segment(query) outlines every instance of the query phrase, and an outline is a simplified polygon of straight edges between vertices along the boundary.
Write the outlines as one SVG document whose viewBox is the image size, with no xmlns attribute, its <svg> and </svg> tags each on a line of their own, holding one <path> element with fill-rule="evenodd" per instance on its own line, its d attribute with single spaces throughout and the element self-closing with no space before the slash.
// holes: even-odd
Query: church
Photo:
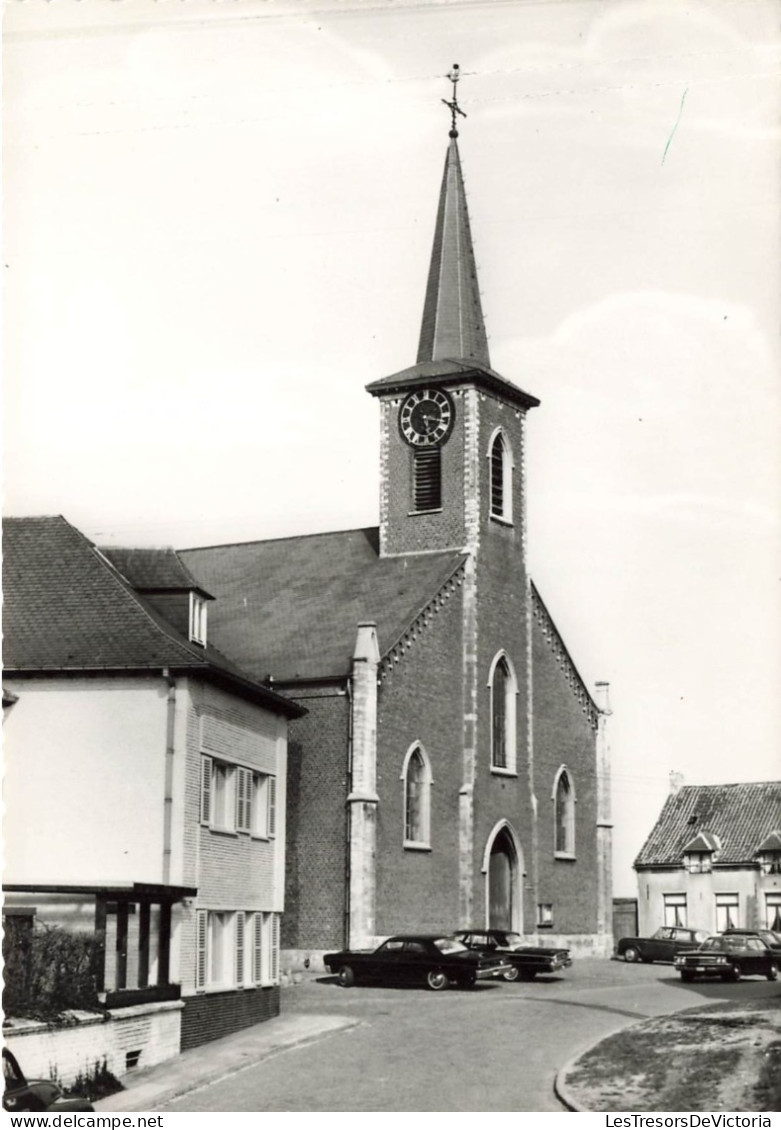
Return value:
<svg viewBox="0 0 781 1130">
<path fill-rule="evenodd" d="M 490 926 L 518 931 L 531 941 L 565 943 L 576 953 L 611 954 L 611 835 L 607 684 L 586 687 L 537 588 L 527 572 L 525 434 L 539 400 L 491 368 L 459 154 L 454 80 L 451 125 L 439 198 L 416 363 L 366 385 L 381 414 L 379 526 L 371 528 L 180 550 L 180 557 L 201 586 L 217 598 L 210 610 L 210 640 L 250 677 L 291 698 L 307 712 L 290 723 L 287 778 L 287 861 L 282 931 L 283 967 L 314 963 L 328 949 L 370 947 L 391 934 Z"/>
</svg>

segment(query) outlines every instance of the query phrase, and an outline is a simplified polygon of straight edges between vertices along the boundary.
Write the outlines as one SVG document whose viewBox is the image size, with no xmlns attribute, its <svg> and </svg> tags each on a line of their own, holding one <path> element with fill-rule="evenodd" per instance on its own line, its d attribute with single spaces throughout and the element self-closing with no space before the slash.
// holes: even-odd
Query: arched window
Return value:
<svg viewBox="0 0 781 1130">
<path fill-rule="evenodd" d="M 490 515 L 508 522 L 512 521 L 512 465 L 511 452 L 506 437 L 502 431 L 498 430 L 494 435 L 489 447 L 490 481 Z"/>
<path fill-rule="evenodd" d="M 419 744 L 415 744 L 407 751 L 401 777 L 403 783 L 404 805 L 404 847 L 428 848 L 430 844 L 430 793 L 432 778 L 429 764 L 425 752 Z"/>
<path fill-rule="evenodd" d="M 558 855 L 575 856 L 575 797 L 574 786 L 569 773 L 563 766 L 558 772 L 553 791 L 554 811 L 554 852 Z"/>
<path fill-rule="evenodd" d="M 489 682 L 491 706 L 491 769 L 498 772 L 516 773 L 516 720 L 515 707 L 517 684 L 514 672 L 508 658 L 503 652 L 495 658 L 491 671 Z"/>
</svg>

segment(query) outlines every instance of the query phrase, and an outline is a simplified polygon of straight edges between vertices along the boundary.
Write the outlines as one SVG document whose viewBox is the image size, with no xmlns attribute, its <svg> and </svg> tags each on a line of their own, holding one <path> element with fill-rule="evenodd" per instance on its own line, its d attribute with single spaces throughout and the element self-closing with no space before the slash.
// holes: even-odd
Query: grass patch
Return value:
<svg viewBox="0 0 781 1130">
<path fill-rule="evenodd" d="M 740 1004 L 723 1004 L 647 1021 L 609 1037 L 581 1057 L 568 1072 L 565 1086 L 580 1108 L 589 1111 L 661 1111 L 694 1112 L 717 1109 L 753 1112 L 779 1111 L 781 1102 L 781 999 Z"/>
</svg>

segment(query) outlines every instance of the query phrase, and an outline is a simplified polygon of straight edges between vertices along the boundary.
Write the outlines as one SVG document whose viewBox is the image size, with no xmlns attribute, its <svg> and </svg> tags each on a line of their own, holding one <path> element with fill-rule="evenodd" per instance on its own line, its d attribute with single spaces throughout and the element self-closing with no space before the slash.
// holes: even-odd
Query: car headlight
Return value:
<svg viewBox="0 0 781 1130">
<path fill-rule="evenodd" d="M 716 958 L 716 963 L 719 964 L 727 964 L 728 962 L 728 958 L 724 956 L 721 955 Z"/>
</svg>

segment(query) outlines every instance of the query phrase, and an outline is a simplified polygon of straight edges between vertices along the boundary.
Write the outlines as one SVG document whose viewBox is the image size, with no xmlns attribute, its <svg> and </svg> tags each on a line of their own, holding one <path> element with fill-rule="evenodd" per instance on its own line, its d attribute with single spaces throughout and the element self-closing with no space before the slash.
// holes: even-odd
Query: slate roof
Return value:
<svg viewBox="0 0 781 1130">
<path fill-rule="evenodd" d="M 226 681 L 272 708 L 292 716 L 302 713 L 297 705 L 248 679 L 247 675 L 212 647 L 203 648 L 189 641 L 144 601 L 129 583 L 87 538 L 60 516 L 4 519 L 3 526 L 4 641 L 3 652 L 5 675 L 68 671 L 159 670 L 164 667 Z"/>
<path fill-rule="evenodd" d="M 684 847 L 701 832 L 717 837 L 722 847 L 714 859 L 717 864 L 753 864 L 756 852 L 771 833 L 781 827 L 781 781 L 773 782 L 715 785 L 684 786 L 667 798 L 657 822 L 635 861 L 634 867 L 675 866 L 681 864 Z"/>
<path fill-rule="evenodd" d="M 203 595 L 208 596 L 193 577 L 173 548 L 101 547 L 101 551 L 138 592 L 183 591 L 196 590 Z"/>
<path fill-rule="evenodd" d="M 181 558 L 201 584 L 218 597 L 209 618 L 210 636 L 217 646 L 257 680 L 272 675 L 278 682 L 345 676 L 349 671 L 359 622 L 376 621 L 381 654 L 386 654 L 425 606 L 460 567 L 466 558 L 458 550 L 384 558 L 378 555 L 378 529 L 368 528 L 256 542 L 180 550 Z"/>
</svg>

